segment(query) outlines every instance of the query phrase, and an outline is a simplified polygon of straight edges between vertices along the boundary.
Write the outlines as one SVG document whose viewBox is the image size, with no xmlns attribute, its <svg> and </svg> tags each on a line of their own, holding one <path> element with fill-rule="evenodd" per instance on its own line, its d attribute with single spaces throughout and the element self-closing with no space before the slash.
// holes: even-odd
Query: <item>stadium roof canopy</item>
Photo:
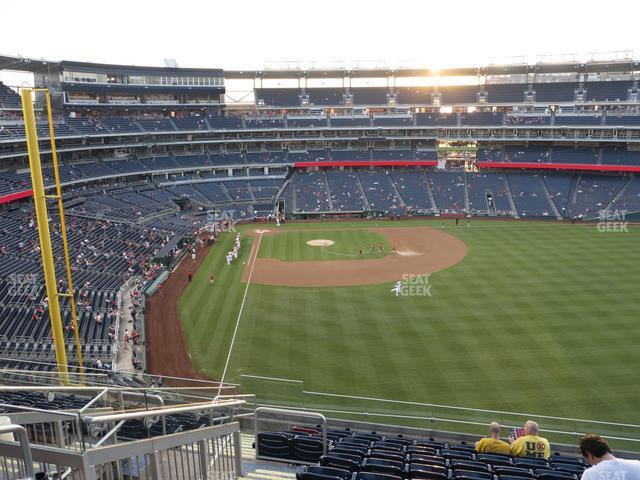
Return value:
<svg viewBox="0 0 640 480">
<path fill-rule="evenodd" d="M 526 62 L 511 64 L 495 64 L 484 66 L 452 68 L 437 70 L 416 67 L 412 68 L 404 67 L 393 68 L 380 66 L 346 68 L 320 68 L 310 67 L 272 68 L 241 70 L 224 70 L 224 78 L 231 79 L 270 78 L 275 79 L 308 78 L 338 78 L 347 76 L 357 78 L 388 76 L 405 77 L 420 77 L 437 75 L 444 76 L 511 75 L 534 73 L 540 74 L 549 73 L 622 73 L 640 70 L 640 60 L 628 58 L 616 59 L 599 59 L 594 56 L 594 60 L 583 62 L 579 61 L 539 62 L 532 64 Z M 221 74 L 223 69 L 197 68 L 181 68 L 157 66 L 134 66 L 68 61 L 55 61 L 43 59 L 33 59 L 17 56 L 0 55 L 0 70 L 9 70 L 39 73 L 46 73 L 58 69 L 74 69 L 82 71 L 103 71 L 107 70 L 111 73 L 120 73 L 143 72 L 147 74 L 163 74 L 183 72 L 191 72 L 195 74 Z"/>
</svg>

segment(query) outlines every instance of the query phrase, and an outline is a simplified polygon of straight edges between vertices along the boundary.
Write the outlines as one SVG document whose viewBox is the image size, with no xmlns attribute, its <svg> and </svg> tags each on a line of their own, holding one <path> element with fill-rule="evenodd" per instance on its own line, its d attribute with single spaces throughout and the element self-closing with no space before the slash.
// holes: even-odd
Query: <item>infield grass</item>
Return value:
<svg viewBox="0 0 640 480">
<path fill-rule="evenodd" d="M 298 230 L 285 229 L 276 236 L 263 236 L 258 256 L 265 258 L 275 258 L 286 261 L 299 261 L 304 260 L 317 261 L 321 260 L 368 259 L 382 258 L 391 252 L 391 247 L 385 237 L 379 233 L 371 232 L 359 227 L 359 229 L 310 230 L 306 229 Z M 313 246 L 306 243 L 315 240 L 328 240 L 334 242 L 332 246 Z"/>
<path fill-rule="evenodd" d="M 398 413 L 398 408 L 372 401 L 336 399 L 301 392 L 310 391 L 609 421 L 640 423 L 638 371 L 640 367 L 640 228 L 630 225 L 628 233 L 599 233 L 594 226 L 545 223 L 474 221 L 470 229 L 448 223 L 446 231 L 465 241 L 469 253 L 463 261 L 430 277 L 432 297 L 394 297 L 390 292 L 391 284 L 355 287 L 295 288 L 250 285 L 240 322 L 226 381 L 241 383 L 263 396 L 262 401 L 297 402 L 311 408 L 336 408 Z M 224 264 L 224 253 L 231 248 L 231 234 L 214 247 L 180 301 L 179 308 L 194 365 L 216 379 L 221 376 L 245 287 L 241 281 L 242 269 L 254 239 L 244 236 L 240 262 L 229 267 Z M 306 240 L 314 238 L 342 238 L 359 229 L 375 227 L 374 222 L 286 224 L 281 235 L 261 238 L 260 256 L 274 256 L 283 260 L 326 259 L 321 249 L 306 250 Z M 384 227 L 420 225 L 441 228 L 440 221 L 377 222 Z M 243 374 L 299 380 L 303 383 L 243 379 Z M 403 413 L 429 415 L 428 407 L 406 406 Z M 211 270 L 219 276 L 213 288 L 207 280 Z"/>
</svg>

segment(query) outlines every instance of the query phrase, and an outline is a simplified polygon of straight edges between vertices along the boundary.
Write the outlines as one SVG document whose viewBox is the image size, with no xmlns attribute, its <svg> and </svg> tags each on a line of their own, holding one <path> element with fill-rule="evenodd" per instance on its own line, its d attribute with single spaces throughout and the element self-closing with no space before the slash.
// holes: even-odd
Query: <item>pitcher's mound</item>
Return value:
<svg viewBox="0 0 640 480">
<path fill-rule="evenodd" d="M 324 247 L 331 246 L 335 244 L 336 243 L 332 240 L 322 239 L 316 239 L 306 242 L 306 243 L 311 246 Z"/>
</svg>

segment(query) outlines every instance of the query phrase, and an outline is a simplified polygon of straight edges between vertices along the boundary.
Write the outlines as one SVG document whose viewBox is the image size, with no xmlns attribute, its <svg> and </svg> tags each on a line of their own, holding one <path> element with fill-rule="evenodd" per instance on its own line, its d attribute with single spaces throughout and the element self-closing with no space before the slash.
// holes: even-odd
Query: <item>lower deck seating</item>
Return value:
<svg viewBox="0 0 640 480">
<path fill-rule="evenodd" d="M 473 445 L 464 442 L 458 443 L 441 442 L 431 438 L 408 438 L 401 435 L 382 435 L 375 432 L 368 433 L 328 429 L 326 435 L 328 441 L 327 452 L 323 454 L 323 442 L 320 428 L 314 429 L 294 427 L 291 431 L 259 432 L 257 439 L 257 453 L 259 458 L 266 457 L 281 461 L 294 461 L 308 465 L 298 469 L 297 480 L 399 480 L 403 479 L 442 480 L 464 479 L 469 480 L 574 480 L 582 474 L 587 466 L 581 458 L 565 455 L 553 454 L 549 460 L 543 459 L 496 454 L 484 454 L 476 453 Z"/>
</svg>

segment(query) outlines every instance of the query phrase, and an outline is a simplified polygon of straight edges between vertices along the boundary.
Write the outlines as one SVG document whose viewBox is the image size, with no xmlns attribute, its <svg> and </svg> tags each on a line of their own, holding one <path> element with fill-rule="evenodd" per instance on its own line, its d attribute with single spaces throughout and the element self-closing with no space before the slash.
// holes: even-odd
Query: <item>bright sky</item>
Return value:
<svg viewBox="0 0 640 480">
<path fill-rule="evenodd" d="M 640 36 L 638 32 L 640 0 L 600 0 L 538 0 L 531 2 L 512 0 L 452 0 L 435 2 L 426 0 L 324 0 L 320 1 L 290 0 L 183 0 L 179 1 L 117 0 L 96 1 L 78 0 L 32 0 L 26 4 L 15 1 L 3 2 L 0 35 L 0 53 L 55 60 L 73 60 L 145 65 L 163 65 L 163 58 L 175 58 L 180 66 L 221 67 L 227 69 L 262 68 L 269 61 L 333 62 L 337 61 L 380 60 L 397 65 L 409 61 L 431 67 L 480 65 L 488 63 L 492 57 L 526 56 L 533 62 L 536 55 L 633 50 L 636 58 L 640 56 Z M 19 18 L 29 18 L 26 28 Z"/>
</svg>

